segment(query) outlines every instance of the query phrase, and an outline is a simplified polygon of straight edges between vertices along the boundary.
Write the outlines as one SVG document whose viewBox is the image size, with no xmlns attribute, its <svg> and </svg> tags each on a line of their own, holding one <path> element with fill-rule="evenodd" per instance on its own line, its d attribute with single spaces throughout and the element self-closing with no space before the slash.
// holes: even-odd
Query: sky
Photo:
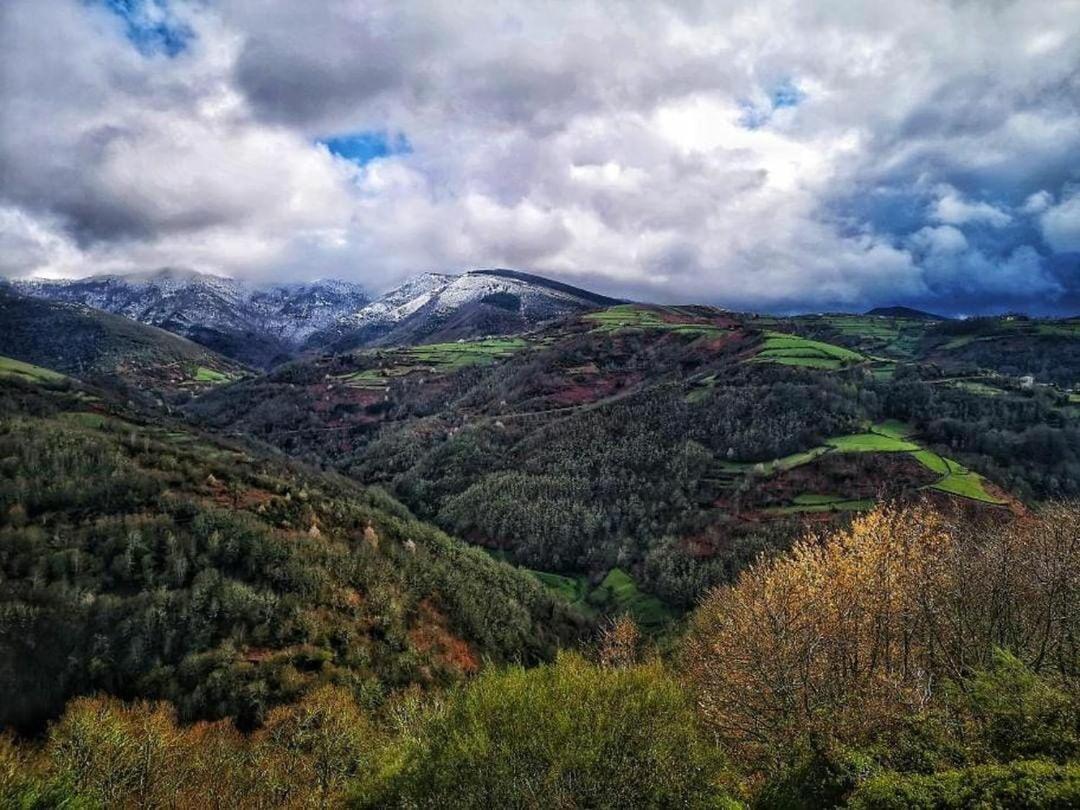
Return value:
<svg viewBox="0 0 1080 810">
<path fill-rule="evenodd" d="M 708 303 L 756 311 L 855 310 L 903 303 L 951 314 L 990 312 L 1080 313 L 1080 0 L 905 0 L 759 0 L 753 3 L 644 0 L 393 0 L 3 0 L 0 4 L 0 275 L 62 277 L 180 267 L 249 279 L 346 278 L 379 292 L 418 272 L 509 266 L 641 301 Z"/>
</svg>

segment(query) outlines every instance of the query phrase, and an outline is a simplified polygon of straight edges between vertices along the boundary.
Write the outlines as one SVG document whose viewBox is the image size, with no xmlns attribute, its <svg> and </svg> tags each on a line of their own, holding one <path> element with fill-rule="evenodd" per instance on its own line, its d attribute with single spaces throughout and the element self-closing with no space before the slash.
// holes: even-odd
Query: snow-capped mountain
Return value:
<svg viewBox="0 0 1080 810">
<path fill-rule="evenodd" d="M 544 321 L 618 302 L 613 299 L 542 277 L 509 270 L 479 270 L 460 274 L 426 273 L 415 276 L 373 301 L 354 283 L 329 279 L 305 283 L 256 284 L 187 270 L 170 268 L 146 273 L 100 276 L 74 280 L 37 280 L 13 282 L 16 291 L 34 297 L 85 305 L 174 332 L 251 366 L 267 368 L 304 350 L 342 351 L 368 345 L 405 344 L 519 332 Z"/>
<path fill-rule="evenodd" d="M 416 276 L 350 315 L 339 318 L 332 327 L 312 335 L 307 344 L 340 351 L 366 345 L 397 345 L 518 332 L 548 320 L 617 303 L 617 300 L 538 276 L 510 270 L 474 270 L 458 275 L 427 273 Z"/>
<path fill-rule="evenodd" d="M 359 285 L 335 280 L 300 283 L 260 285 L 197 272 L 170 268 L 146 273 L 101 276 L 75 280 L 37 280 L 14 282 L 18 291 L 34 297 L 77 303 L 121 315 L 177 333 L 251 365 L 267 366 L 294 353 L 308 337 L 336 323 L 339 318 L 364 306 L 370 300 Z"/>
</svg>

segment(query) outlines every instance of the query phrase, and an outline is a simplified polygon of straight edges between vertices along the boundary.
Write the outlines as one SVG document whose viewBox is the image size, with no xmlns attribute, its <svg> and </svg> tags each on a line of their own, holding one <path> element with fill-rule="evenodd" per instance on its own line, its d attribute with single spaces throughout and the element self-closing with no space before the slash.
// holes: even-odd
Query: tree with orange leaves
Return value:
<svg viewBox="0 0 1080 810">
<path fill-rule="evenodd" d="M 1034 671 L 1051 670 L 1073 678 L 1077 673 L 1078 603 L 1080 563 L 1080 509 L 1056 505 L 1042 515 L 1007 524 L 975 526 L 921 505 L 903 509 L 883 507 L 856 519 L 849 528 L 826 537 L 811 536 L 797 543 L 787 556 L 755 563 L 734 585 L 713 590 L 696 613 L 682 650 L 683 669 L 696 692 L 701 713 L 731 754 L 759 773 L 781 764 L 813 741 L 825 738 L 857 745 L 879 740 L 908 719 L 932 706 L 945 682 L 956 682 L 990 662 L 996 648 L 1006 647 Z"/>
</svg>

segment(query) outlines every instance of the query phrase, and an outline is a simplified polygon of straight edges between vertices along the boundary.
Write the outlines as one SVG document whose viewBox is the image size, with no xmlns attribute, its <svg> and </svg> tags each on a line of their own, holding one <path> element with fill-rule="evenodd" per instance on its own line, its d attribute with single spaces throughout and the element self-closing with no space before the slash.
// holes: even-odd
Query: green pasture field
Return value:
<svg viewBox="0 0 1080 810">
<path fill-rule="evenodd" d="M 450 373 L 473 365 L 488 365 L 529 347 L 531 343 L 521 338 L 511 337 L 507 338 L 485 338 L 479 340 L 421 345 L 400 349 L 364 351 L 363 355 L 373 357 L 382 364 L 378 368 L 366 369 L 337 376 L 336 379 L 351 387 L 366 389 L 382 389 L 395 377 L 405 376 L 414 372 Z"/>
<path fill-rule="evenodd" d="M 925 449 L 910 439 L 913 428 L 896 420 L 887 420 L 869 427 L 867 432 L 834 437 L 826 440 L 825 444 L 797 454 L 762 462 L 717 462 L 720 471 L 767 476 L 809 463 L 828 453 L 908 453 L 928 469 L 940 476 L 929 488 L 990 504 L 1003 504 L 1001 500 L 990 494 L 985 487 L 985 479 L 957 462 Z M 862 499 L 849 499 L 842 495 L 822 495 L 810 493 L 796 497 L 790 505 L 769 509 L 771 513 L 783 514 L 804 511 L 829 511 L 833 509 L 859 509 L 868 507 Z"/>
<path fill-rule="evenodd" d="M 45 368 L 6 357 L 0 357 L 0 375 L 7 376 L 38 383 L 65 380 L 65 375 Z"/>
<path fill-rule="evenodd" d="M 631 576 L 620 568 L 613 568 L 596 587 L 591 587 L 585 575 L 569 575 L 526 569 L 533 576 L 552 592 L 572 603 L 591 616 L 603 612 L 616 614 L 629 613 L 645 630 L 654 631 L 663 629 L 674 617 L 672 610 L 659 599 L 641 591 Z"/>
<path fill-rule="evenodd" d="M 654 309 L 632 304 L 621 304 L 596 312 L 585 314 L 584 319 L 597 324 L 593 331 L 598 332 L 615 332 L 623 330 L 659 330 L 699 336 L 719 336 L 727 330 L 708 324 L 689 322 L 667 322 L 661 316 L 660 312 L 668 312 L 678 317 L 687 317 L 674 308 L 666 308 Z"/>
<path fill-rule="evenodd" d="M 778 332 L 767 332 L 762 347 L 753 360 L 760 362 L 769 362 L 795 366 L 833 370 L 864 361 L 868 358 L 857 352 L 835 345 Z"/>
<path fill-rule="evenodd" d="M 193 379 L 197 382 L 204 382 L 208 383 L 219 384 L 231 381 L 233 378 L 229 375 L 205 366 L 199 366 L 196 371 Z"/>
</svg>

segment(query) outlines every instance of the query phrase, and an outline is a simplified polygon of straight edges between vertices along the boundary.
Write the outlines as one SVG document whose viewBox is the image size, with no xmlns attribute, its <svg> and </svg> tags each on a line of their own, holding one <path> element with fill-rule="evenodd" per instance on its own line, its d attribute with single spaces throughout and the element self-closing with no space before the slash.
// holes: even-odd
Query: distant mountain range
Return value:
<svg viewBox="0 0 1080 810">
<path fill-rule="evenodd" d="M 368 345 L 397 345 L 520 332 L 545 321 L 612 304 L 617 300 L 544 278 L 510 270 L 478 270 L 459 275 L 432 273 L 419 275 L 372 301 L 360 285 L 332 279 L 304 283 L 259 285 L 187 270 L 166 269 L 148 273 L 103 276 L 75 280 L 21 281 L 13 283 L 14 290 L 33 297 L 86 305 L 168 330 L 254 367 L 267 368 L 307 350 L 346 350 Z"/>
<path fill-rule="evenodd" d="M 337 280 L 260 285 L 187 270 L 165 269 L 146 273 L 100 276 L 74 280 L 37 280 L 13 282 L 16 291 L 34 297 L 85 305 L 158 327 L 183 336 L 251 366 L 268 367 L 295 354 L 312 334 L 326 328 L 344 315 L 354 313 L 370 301 L 362 286 Z"/>
</svg>

